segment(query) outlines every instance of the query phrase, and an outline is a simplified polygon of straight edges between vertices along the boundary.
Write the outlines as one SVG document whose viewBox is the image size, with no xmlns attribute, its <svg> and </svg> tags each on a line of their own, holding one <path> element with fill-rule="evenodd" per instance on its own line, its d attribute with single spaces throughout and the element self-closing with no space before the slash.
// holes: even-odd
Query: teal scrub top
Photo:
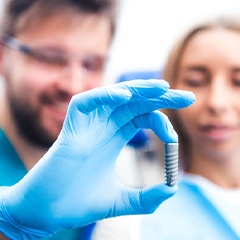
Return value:
<svg viewBox="0 0 240 240">
<path fill-rule="evenodd" d="M 19 156 L 1 128 L 0 129 L 0 186 L 9 186 L 13 185 L 22 179 L 27 172 L 27 170 L 23 164 Z M 77 240 L 86 239 L 82 236 L 84 231 L 80 228 L 81 229 L 66 230 L 48 238 L 43 238 L 46 240 Z"/>
</svg>

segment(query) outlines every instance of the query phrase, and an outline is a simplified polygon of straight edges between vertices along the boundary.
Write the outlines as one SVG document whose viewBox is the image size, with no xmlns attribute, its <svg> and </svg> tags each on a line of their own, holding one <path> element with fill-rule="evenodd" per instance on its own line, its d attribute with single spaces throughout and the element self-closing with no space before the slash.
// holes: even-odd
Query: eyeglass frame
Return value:
<svg viewBox="0 0 240 240">
<path fill-rule="evenodd" d="M 69 62 L 66 56 L 68 55 L 66 54 L 65 54 L 64 58 L 56 60 L 57 58 L 57 56 L 53 56 L 56 58 L 54 59 L 47 59 L 47 55 L 46 54 L 44 55 L 42 51 L 41 53 L 41 50 L 34 49 L 34 48 L 27 45 L 23 43 L 17 39 L 8 35 L 3 35 L 1 38 L 1 42 L 6 46 L 10 47 L 10 48 L 18 51 L 24 54 L 33 58 L 37 61 L 42 63 L 43 64 L 51 65 L 55 64 L 55 66 L 58 65 L 58 66 L 61 65 L 63 66 L 62 69 L 64 73 L 66 73 L 68 68 L 69 68 Z M 104 68 L 106 63 L 106 59 L 103 59 L 101 64 L 100 65 L 102 66 L 97 68 L 101 70 L 97 70 L 100 72 L 101 71 L 102 72 Z M 81 67 L 85 69 L 84 70 L 88 71 L 86 68 L 88 67 Z M 61 61 L 62 59 L 62 63 Z"/>
</svg>

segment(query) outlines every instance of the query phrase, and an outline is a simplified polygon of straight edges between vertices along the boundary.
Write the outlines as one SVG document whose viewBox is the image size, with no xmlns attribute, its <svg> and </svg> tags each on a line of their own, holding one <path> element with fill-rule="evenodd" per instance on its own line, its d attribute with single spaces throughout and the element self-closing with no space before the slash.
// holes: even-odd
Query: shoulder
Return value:
<svg viewBox="0 0 240 240">
<path fill-rule="evenodd" d="M 154 237 L 156 233 L 156 228 L 158 233 L 164 236 L 168 236 L 172 234 L 174 236 L 178 236 L 178 233 L 184 232 L 184 228 L 188 228 L 192 221 L 194 221 L 194 216 L 198 215 L 198 211 L 200 211 L 201 205 L 199 200 L 200 196 L 198 190 L 195 185 L 191 185 L 184 181 L 180 181 L 178 185 L 178 192 L 174 196 L 162 203 L 154 213 L 149 215 L 144 216 L 142 220 L 142 226 L 141 226 L 143 234 L 153 234 L 151 239 L 155 239 Z M 171 233 L 170 229 L 174 229 L 174 233 Z"/>
<path fill-rule="evenodd" d="M 185 181 L 180 181 L 178 185 L 179 189 L 175 195 L 161 204 L 155 213 L 143 217 L 141 224 L 141 231 L 142 239 L 158 240 L 160 235 L 164 239 L 187 239 L 228 239 L 229 234 L 226 230 L 226 224 L 223 224 L 221 217 L 214 205 L 209 200 L 197 185 L 191 182 Z M 208 229 L 212 229 L 210 235 Z"/>
<path fill-rule="evenodd" d="M 18 155 L 13 146 L 7 137 L 2 129 L 0 127 L 0 177 L 1 175 L 0 182 L 0 186 L 9 186 L 14 184 L 20 180 L 27 172 L 27 171 L 21 160 Z"/>
</svg>

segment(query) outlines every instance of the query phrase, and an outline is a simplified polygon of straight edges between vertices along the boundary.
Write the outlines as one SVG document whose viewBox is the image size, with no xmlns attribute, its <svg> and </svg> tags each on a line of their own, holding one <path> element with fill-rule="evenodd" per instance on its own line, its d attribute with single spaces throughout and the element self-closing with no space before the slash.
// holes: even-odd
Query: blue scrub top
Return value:
<svg viewBox="0 0 240 240">
<path fill-rule="evenodd" d="M 145 216 L 143 219 L 141 227 L 141 240 L 158 240 L 162 239 L 167 240 L 174 240 L 178 239 L 191 240 L 239 240 L 240 238 L 234 230 L 209 199 L 205 195 L 201 188 L 195 184 L 184 180 L 182 180 L 178 185 L 178 192 L 172 197 L 161 204 L 155 213 Z M 240 219 L 239 221 L 239 228 L 240 226 Z"/>
</svg>

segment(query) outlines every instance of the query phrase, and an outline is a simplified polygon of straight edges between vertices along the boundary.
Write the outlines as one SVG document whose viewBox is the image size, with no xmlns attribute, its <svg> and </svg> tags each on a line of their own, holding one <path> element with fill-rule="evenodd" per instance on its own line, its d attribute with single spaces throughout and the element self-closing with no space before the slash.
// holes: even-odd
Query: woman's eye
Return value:
<svg viewBox="0 0 240 240">
<path fill-rule="evenodd" d="M 191 67 L 193 68 L 188 68 L 180 70 L 180 72 L 179 77 L 181 82 L 187 87 L 191 88 L 202 87 L 206 85 L 210 79 L 211 78 L 209 73 L 205 68 L 201 67 Z"/>
<path fill-rule="evenodd" d="M 197 87 L 202 86 L 206 83 L 205 82 L 203 79 L 193 78 L 185 78 L 183 81 L 186 86 L 191 87 Z"/>
<path fill-rule="evenodd" d="M 234 86 L 240 87 L 240 77 L 238 78 L 233 78 L 233 81 L 232 79 Z"/>
</svg>

